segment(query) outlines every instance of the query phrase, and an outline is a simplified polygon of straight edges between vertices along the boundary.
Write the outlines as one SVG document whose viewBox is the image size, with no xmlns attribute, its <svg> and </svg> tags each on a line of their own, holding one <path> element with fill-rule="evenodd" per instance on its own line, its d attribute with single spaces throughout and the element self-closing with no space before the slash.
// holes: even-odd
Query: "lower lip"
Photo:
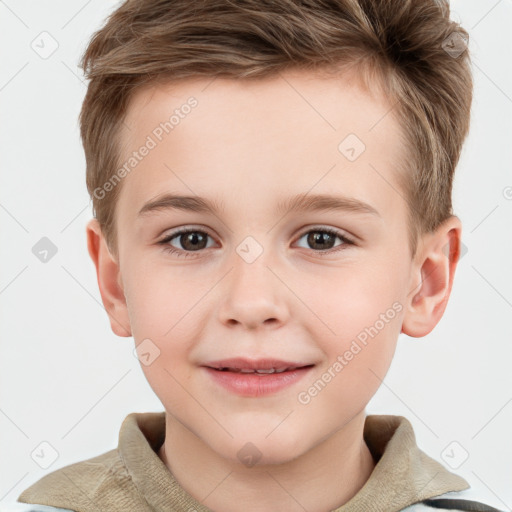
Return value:
<svg viewBox="0 0 512 512">
<path fill-rule="evenodd" d="M 296 383 L 304 377 L 313 367 L 310 366 L 280 373 L 267 374 L 245 373 L 216 370 L 208 367 L 204 367 L 207 372 L 215 381 L 226 389 L 241 396 L 252 397 L 258 397 L 276 393 Z"/>
</svg>

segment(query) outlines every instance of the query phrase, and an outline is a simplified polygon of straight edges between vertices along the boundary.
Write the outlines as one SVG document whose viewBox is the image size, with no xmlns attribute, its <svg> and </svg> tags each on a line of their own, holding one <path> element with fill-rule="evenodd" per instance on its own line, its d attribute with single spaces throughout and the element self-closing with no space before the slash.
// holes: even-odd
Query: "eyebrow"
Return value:
<svg viewBox="0 0 512 512">
<path fill-rule="evenodd" d="M 379 213 L 375 208 L 368 204 L 357 199 L 340 196 L 336 196 L 324 194 L 298 194 L 278 203 L 276 211 L 277 214 L 283 214 L 293 212 L 318 211 L 330 211 L 334 210 L 365 214 L 370 214 L 381 217 Z M 146 203 L 139 212 L 138 216 L 143 216 L 155 212 L 173 209 L 203 213 L 212 213 L 216 214 L 224 210 L 223 205 L 217 201 L 213 201 L 197 196 L 186 196 L 167 193 L 156 198 Z"/>
</svg>

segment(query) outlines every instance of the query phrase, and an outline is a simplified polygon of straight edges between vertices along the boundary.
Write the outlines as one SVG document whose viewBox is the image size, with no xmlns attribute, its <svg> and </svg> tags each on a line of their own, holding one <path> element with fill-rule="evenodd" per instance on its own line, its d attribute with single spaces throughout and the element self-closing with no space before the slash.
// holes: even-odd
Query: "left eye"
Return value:
<svg viewBox="0 0 512 512">
<path fill-rule="evenodd" d="M 354 242 L 337 230 L 326 228 L 314 228 L 316 229 L 311 229 L 303 234 L 298 240 L 300 240 L 306 237 L 306 243 L 314 248 L 319 249 L 323 252 L 328 251 L 333 247 L 349 245 L 354 245 Z M 342 243 L 332 246 L 336 238 L 342 241 Z"/>
</svg>

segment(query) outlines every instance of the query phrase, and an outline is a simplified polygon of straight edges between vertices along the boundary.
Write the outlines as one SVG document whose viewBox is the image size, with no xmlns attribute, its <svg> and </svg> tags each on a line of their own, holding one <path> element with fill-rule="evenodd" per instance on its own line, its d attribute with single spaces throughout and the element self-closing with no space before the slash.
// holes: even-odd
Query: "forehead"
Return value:
<svg viewBox="0 0 512 512">
<path fill-rule="evenodd" d="M 377 83 L 372 91 L 362 87 L 363 80 L 354 70 L 330 75 L 298 70 L 293 70 L 268 78 L 246 79 L 208 78 L 192 78 L 169 82 L 162 81 L 141 87 L 133 92 L 121 131 L 121 138 L 127 146 L 135 146 L 139 135 L 153 132 L 161 122 L 169 121 L 175 112 L 173 131 L 183 133 L 188 125 L 192 125 L 196 133 L 202 123 L 207 132 L 210 128 L 208 121 L 216 120 L 216 135 L 244 127 L 260 130 L 259 135 L 267 134 L 270 139 L 284 127 L 287 133 L 299 128 L 291 123 L 295 120 L 305 121 L 312 129 L 306 134 L 310 137 L 313 130 L 318 131 L 323 135 L 350 128 L 362 138 L 370 138 L 368 133 L 380 124 L 380 135 L 395 126 L 391 103 Z M 187 117 L 190 110 L 187 106 L 193 97 L 199 108 L 194 108 L 194 116 L 186 123 L 179 122 Z"/>
<path fill-rule="evenodd" d="M 301 71 L 291 71 L 268 79 L 238 80 L 221 78 L 190 79 L 147 86 L 134 93 L 121 132 L 121 159 L 125 163 L 132 153 L 145 146 L 151 147 L 124 179 L 121 197 L 133 207 L 141 207 L 145 201 L 169 190 L 201 195 L 220 200 L 235 192 L 256 200 L 258 190 L 274 191 L 278 199 L 315 188 L 315 192 L 327 192 L 338 185 L 363 200 L 373 199 L 383 208 L 392 206 L 399 196 L 394 175 L 397 163 L 402 157 L 402 133 L 394 117 L 390 101 L 378 93 L 372 94 L 361 88 L 352 75 L 322 77 Z M 374 196 L 380 188 L 379 197 L 373 197 L 368 187 L 373 181 Z"/>
</svg>

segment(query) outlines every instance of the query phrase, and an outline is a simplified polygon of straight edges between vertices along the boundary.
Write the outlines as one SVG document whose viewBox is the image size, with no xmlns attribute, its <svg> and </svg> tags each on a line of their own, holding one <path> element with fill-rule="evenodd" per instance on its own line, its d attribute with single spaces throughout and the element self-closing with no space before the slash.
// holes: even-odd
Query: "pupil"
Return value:
<svg viewBox="0 0 512 512">
<path fill-rule="evenodd" d="M 329 241 L 332 241 L 332 237 L 333 236 L 328 233 L 313 232 L 309 235 L 308 239 L 308 243 L 313 246 L 318 243 L 320 249 L 325 249 L 327 244 L 328 245 L 329 245 Z"/>
<path fill-rule="evenodd" d="M 201 238 L 203 242 L 207 238 L 197 233 L 189 233 L 182 236 L 181 243 L 184 248 L 189 249 L 196 250 L 204 247 L 200 247 L 201 243 Z M 189 244 L 190 241 L 190 246 Z"/>
</svg>

